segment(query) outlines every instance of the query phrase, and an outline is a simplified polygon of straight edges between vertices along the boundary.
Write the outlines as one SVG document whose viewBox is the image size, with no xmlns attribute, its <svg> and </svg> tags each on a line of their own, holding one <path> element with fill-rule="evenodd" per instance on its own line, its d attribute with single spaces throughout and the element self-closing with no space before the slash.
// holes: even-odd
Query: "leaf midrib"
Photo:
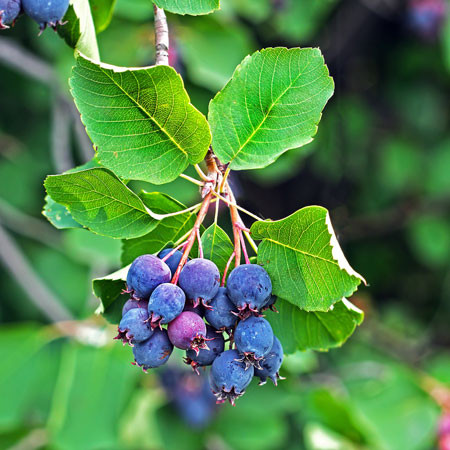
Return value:
<svg viewBox="0 0 450 450">
<path fill-rule="evenodd" d="M 146 109 L 124 89 L 117 83 L 115 79 L 108 74 L 100 65 L 99 67 L 100 69 L 123 93 L 143 111 L 159 128 L 175 145 L 188 159 L 188 154 L 172 137 L 165 129 Z M 168 121 L 171 118 L 169 117 Z"/>
</svg>

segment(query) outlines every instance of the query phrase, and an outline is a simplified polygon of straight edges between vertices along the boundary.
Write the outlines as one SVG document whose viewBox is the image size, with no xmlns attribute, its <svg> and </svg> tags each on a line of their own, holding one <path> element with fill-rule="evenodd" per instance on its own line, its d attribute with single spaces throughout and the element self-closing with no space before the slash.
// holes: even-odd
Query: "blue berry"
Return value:
<svg viewBox="0 0 450 450">
<path fill-rule="evenodd" d="M 148 306 L 148 301 L 144 300 L 138 300 L 130 298 L 130 299 L 126 301 L 122 309 L 122 316 L 123 316 L 130 310 L 136 308 L 144 308 L 146 311 Z"/>
<path fill-rule="evenodd" d="M 275 312 L 278 312 L 275 306 L 276 300 L 277 302 L 277 298 L 276 296 L 272 294 L 266 300 L 261 309 L 261 313 L 262 312 L 268 309 L 269 309 Z"/>
<path fill-rule="evenodd" d="M 255 368 L 255 376 L 259 377 L 261 381 L 259 384 L 262 385 L 266 383 L 267 378 L 271 379 L 276 386 L 277 384 L 277 379 L 281 378 L 278 373 L 282 363 L 283 359 L 283 350 L 282 346 L 280 342 L 276 336 L 274 336 L 273 345 L 271 349 L 267 355 L 260 361 L 260 365 L 261 369 Z"/>
<path fill-rule="evenodd" d="M 267 320 L 261 317 L 256 317 L 252 316 L 247 319 L 240 322 L 235 329 L 234 338 L 237 350 L 243 354 L 242 362 L 243 360 L 246 365 L 253 365 L 260 369 L 260 362 L 264 356 L 266 356 L 272 348 L 274 336 L 271 326 Z"/>
<path fill-rule="evenodd" d="M 220 287 L 215 297 L 211 300 L 210 305 L 211 309 L 207 309 L 205 313 L 205 318 L 208 323 L 218 330 L 229 330 L 236 324 L 237 320 L 238 310 L 228 297 L 226 292 L 226 288 Z"/>
<path fill-rule="evenodd" d="M 206 325 L 202 318 L 193 312 L 185 311 L 168 324 L 168 332 L 171 342 L 178 348 L 186 350 L 188 349 L 192 349 L 197 353 L 203 348 L 207 349 L 206 340 Z"/>
<path fill-rule="evenodd" d="M 204 367 L 212 364 L 216 357 L 224 351 L 225 343 L 222 333 L 217 332 L 217 330 L 212 327 L 207 325 L 207 334 L 206 334 L 208 349 L 203 349 L 199 350 L 198 354 L 192 349 L 187 350 L 185 360 L 186 364 L 190 364 L 194 370 L 198 373 L 197 367 Z"/>
<path fill-rule="evenodd" d="M 200 316 L 200 317 L 204 317 L 205 315 L 205 309 L 203 305 L 199 303 L 198 305 L 194 306 L 191 300 L 187 300 L 183 311 L 188 311 L 193 312 Z"/>
<path fill-rule="evenodd" d="M 247 316 L 251 313 L 258 313 L 270 295 L 272 290 L 272 284 L 269 276 L 265 269 L 259 265 L 255 264 L 245 264 L 237 267 L 229 275 L 227 283 L 227 292 L 230 299 L 238 309 L 243 317 Z"/>
<path fill-rule="evenodd" d="M 217 399 L 217 403 L 222 403 L 228 400 L 234 405 L 235 399 L 243 395 L 247 386 L 250 384 L 254 374 L 254 370 L 253 366 L 246 367 L 245 363 L 238 360 L 241 356 L 237 350 L 233 349 L 221 353 L 213 362 L 210 374 L 210 385 Z"/>
<path fill-rule="evenodd" d="M 199 302 L 201 300 L 204 306 L 208 306 L 209 302 L 216 294 L 219 288 L 220 278 L 220 274 L 218 268 L 212 261 L 201 258 L 198 258 L 188 261 L 181 271 L 179 279 L 179 284 L 186 294 L 187 297 L 194 302 L 195 307 Z"/>
<path fill-rule="evenodd" d="M 148 311 L 151 321 L 151 327 L 154 328 L 163 324 L 167 324 L 177 317 L 183 310 L 185 303 L 185 294 L 181 288 L 171 283 L 163 283 L 156 287 L 150 297 L 148 304 Z"/>
<path fill-rule="evenodd" d="M 169 257 L 165 262 L 167 264 L 171 271 L 172 277 L 174 273 L 175 273 L 183 254 L 181 251 L 177 250 L 174 254 Z M 168 248 L 163 250 L 158 253 L 158 258 L 162 259 L 167 255 L 173 250 L 172 248 Z"/>
<path fill-rule="evenodd" d="M 57 24 L 60 24 L 69 6 L 69 0 L 22 0 L 23 8 L 26 14 L 39 24 L 41 30 L 45 29 L 47 25 L 55 28 Z"/>
<path fill-rule="evenodd" d="M 127 343 L 132 346 L 137 342 L 143 341 L 151 337 L 153 333 L 152 329 L 149 327 L 148 322 L 149 317 L 146 309 L 142 308 L 133 308 L 124 315 L 121 320 L 118 327 L 118 334 L 114 339 L 122 339 L 123 343 Z"/>
<path fill-rule="evenodd" d="M 0 0 L 0 29 L 8 28 L 10 27 L 6 26 L 12 24 L 18 16 L 20 12 L 21 8 L 20 0 Z"/>
<path fill-rule="evenodd" d="M 173 346 L 168 337 L 167 331 L 165 330 L 156 329 L 151 337 L 145 341 L 136 343 L 133 348 L 133 352 L 136 364 L 141 367 L 146 371 L 150 368 L 156 368 L 166 363 L 173 350 Z"/>
<path fill-rule="evenodd" d="M 127 283 L 128 291 L 132 293 L 134 298 L 139 299 L 148 299 L 156 287 L 161 284 L 170 282 L 171 274 L 169 267 L 156 256 L 147 254 L 140 256 L 134 260 L 129 269 L 127 276 Z"/>
</svg>

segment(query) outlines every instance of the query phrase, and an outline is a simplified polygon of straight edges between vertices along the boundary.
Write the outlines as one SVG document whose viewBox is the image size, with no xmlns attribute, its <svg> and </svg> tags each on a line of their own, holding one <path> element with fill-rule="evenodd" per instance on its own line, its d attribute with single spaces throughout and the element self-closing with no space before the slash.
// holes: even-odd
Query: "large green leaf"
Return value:
<svg viewBox="0 0 450 450">
<path fill-rule="evenodd" d="M 57 203 L 48 195 L 45 198 L 45 205 L 42 213 L 54 227 L 59 229 L 76 228 L 82 228 L 82 225 L 75 221 L 72 216 L 68 210 L 64 205 Z"/>
<path fill-rule="evenodd" d="M 271 312 L 267 313 L 267 319 L 271 324 L 274 332 L 280 340 L 283 346 L 285 353 L 292 353 L 298 350 L 318 350 L 323 351 L 343 345 L 347 339 L 351 336 L 357 326 L 361 324 L 364 316 L 363 312 L 347 300 L 343 299 L 335 304 L 329 312 L 318 312 L 320 311 L 309 312 L 302 310 L 282 299 L 278 299 L 276 304 L 279 314 Z"/>
<path fill-rule="evenodd" d="M 92 231 L 101 235 L 117 238 L 129 238 L 141 236 L 157 226 L 157 221 L 149 215 L 141 199 L 129 189 L 109 170 L 101 168 L 95 168 L 72 173 L 49 176 L 44 182 L 47 192 L 55 202 L 65 205 L 75 220 Z"/>
<path fill-rule="evenodd" d="M 230 163 L 230 167 L 236 170 L 262 168 L 274 162 L 281 154 L 290 149 L 299 147 L 311 141 L 316 132 L 323 108 L 333 93 L 334 85 L 319 49 L 315 48 L 268 48 L 247 57 L 236 70 L 228 84 L 210 103 L 209 120 L 213 134 L 213 149 L 223 163 Z"/>
<path fill-rule="evenodd" d="M 79 55 L 70 80 L 73 96 L 89 135 L 96 147 L 101 164 L 110 169 L 123 178 L 147 181 L 157 184 L 161 184 L 174 180 L 188 165 L 201 162 L 210 144 L 211 137 L 209 127 L 205 117 L 191 104 L 181 78 L 172 67 L 158 66 L 139 69 L 131 69 L 95 64 Z"/>
<path fill-rule="evenodd" d="M 87 56 L 96 60 L 100 60 L 96 37 L 96 32 L 93 19 L 91 12 L 91 6 L 88 0 L 71 0 L 69 7 L 63 19 L 65 24 L 57 28 L 58 33 L 66 42 L 69 46 L 78 50 Z"/>
<path fill-rule="evenodd" d="M 137 257 L 143 254 L 153 254 L 158 252 L 166 246 L 170 242 L 175 242 L 192 228 L 196 217 L 191 211 L 174 216 L 165 218 L 158 222 L 157 227 L 145 235 L 135 239 L 123 240 L 121 260 L 123 265 L 129 264 Z M 151 193 L 142 193 L 140 196 L 146 206 L 156 213 L 161 214 L 171 213 L 185 209 L 185 206 L 168 195 L 157 192 Z"/>
<path fill-rule="evenodd" d="M 199 15 L 206 14 L 210 13 L 219 8 L 220 0 L 152 0 L 157 6 L 166 10 L 170 12 L 185 15 L 185 14 L 194 15 Z"/>
<path fill-rule="evenodd" d="M 272 280 L 274 294 L 307 311 L 326 311 L 335 303 L 345 297 L 350 296 L 364 279 L 350 267 L 337 241 L 330 219 L 328 211 L 324 208 L 316 206 L 311 206 L 303 208 L 286 218 L 278 221 L 256 221 L 251 228 L 251 232 L 254 238 L 262 240 L 258 252 L 258 263 L 267 270 Z"/>
<path fill-rule="evenodd" d="M 214 223 L 202 234 L 201 239 L 205 258 L 214 262 L 218 267 L 220 272 L 223 273 L 227 263 L 233 251 L 233 245 L 230 239 L 224 230 Z"/>
</svg>

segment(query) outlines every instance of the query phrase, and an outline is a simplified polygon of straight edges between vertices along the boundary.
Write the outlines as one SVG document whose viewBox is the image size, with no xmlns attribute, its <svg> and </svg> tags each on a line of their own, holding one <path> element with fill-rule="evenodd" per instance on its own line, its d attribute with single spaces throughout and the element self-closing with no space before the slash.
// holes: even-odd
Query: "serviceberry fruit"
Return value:
<svg viewBox="0 0 450 450">
<path fill-rule="evenodd" d="M 150 319 L 150 324 L 152 328 L 161 327 L 161 324 L 167 324 L 180 315 L 184 307 L 186 298 L 182 289 L 174 284 L 168 283 L 163 283 L 156 287 L 150 297 L 148 304 L 148 311 Z"/>
<path fill-rule="evenodd" d="M 151 337 L 144 341 L 136 343 L 133 348 L 133 352 L 136 364 L 141 367 L 146 371 L 150 368 L 156 368 L 166 363 L 173 350 L 173 346 L 168 337 L 167 331 L 165 330 L 155 329 Z"/>
<path fill-rule="evenodd" d="M 144 308 L 146 311 L 148 306 L 148 301 L 146 300 L 138 300 L 130 298 L 130 299 L 126 301 L 122 309 L 122 316 L 123 316 L 130 310 L 136 308 Z"/>
<path fill-rule="evenodd" d="M 69 0 L 22 0 L 23 8 L 26 14 L 39 24 L 41 31 L 45 29 L 48 26 L 56 28 L 56 25 L 60 24 L 69 6 Z"/>
<path fill-rule="evenodd" d="M 255 264 L 244 264 L 233 269 L 228 278 L 227 285 L 227 293 L 230 299 L 238 309 L 242 318 L 248 317 L 251 314 L 258 314 L 270 295 L 272 290 L 272 284 L 269 276 L 265 269 L 259 265 Z"/>
<path fill-rule="evenodd" d="M 201 258 L 197 258 L 188 261 L 181 271 L 179 279 L 179 285 L 184 291 L 189 299 L 192 300 L 195 306 L 201 301 L 205 307 L 209 307 L 209 302 L 216 294 L 219 288 L 220 280 L 220 274 L 218 268 L 212 261 Z"/>
<path fill-rule="evenodd" d="M 170 268 L 172 276 L 175 273 L 183 254 L 181 251 L 177 250 L 174 254 L 169 257 L 165 262 L 168 266 Z M 171 248 L 168 248 L 164 249 L 158 253 L 158 258 L 162 259 L 167 255 L 174 249 Z"/>
<path fill-rule="evenodd" d="M 113 339 L 121 339 L 125 345 L 127 342 L 131 347 L 137 342 L 144 341 L 152 336 L 153 332 L 148 323 L 149 316 L 147 310 L 143 308 L 133 308 L 124 315 L 121 320 L 118 327 L 118 335 Z"/>
<path fill-rule="evenodd" d="M 219 332 L 214 328 L 208 325 L 207 326 L 207 332 L 206 336 L 208 339 L 208 345 L 209 349 L 202 349 L 197 353 L 191 349 L 187 350 L 186 355 L 185 362 L 191 366 L 198 375 L 199 373 L 197 367 L 204 367 L 212 364 L 216 357 L 224 351 L 225 343 L 222 333 Z"/>
<path fill-rule="evenodd" d="M 185 311 L 168 324 L 168 333 L 170 341 L 178 348 L 186 350 L 191 349 L 198 353 L 200 349 L 207 349 L 209 348 L 206 343 L 207 340 L 206 335 L 206 325 L 202 318 L 193 312 Z"/>
<path fill-rule="evenodd" d="M 171 274 L 169 267 L 156 256 L 147 254 L 137 257 L 130 266 L 127 276 L 127 292 L 131 293 L 135 299 L 148 299 L 156 287 L 161 284 L 170 282 Z"/>
<path fill-rule="evenodd" d="M 282 346 L 280 342 L 275 335 L 273 339 L 273 344 L 271 349 L 267 355 L 260 361 L 260 365 L 261 369 L 255 368 L 255 376 L 259 377 L 261 381 L 260 381 L 259 385 L 263 385 L 267 382 L 267 378 L 270 378 L 276 386 L 277 384 L 277 380 L 282 378 L 278 373 L 282 363 L 283 359 L 283 350 Z"/>
<path fill-rule="evenodd" d="M 0 0 L 0 29 L 10 28 L 7 26 L 13 24 L 16 19 L 20 13 L 21 9 L 21 5 L 20 0 Z"/>
<path fill-rule="evenodd" d="M 198 305 L 194 306 L 192 301 L 187 299 L 183 311 L 188 311 L 193 312 L 197 314 L 201 317 L 204 317 L 205 315 L 205 309 L 203 305 L 199 303 Z"/>
<path fill-rule="evenodd" d="M 205 312 L 205 320 L 216 329 L 225 331 L 231 329 L 236 324 L 237 320 L 238 310 L 228 297 L 226 288 L 220 287 L 216 295 L 210 302 L 210 307 L 213 309 L 207 309 Z"/>
<path fill-rule="evenodd" d="M 210 374 L 210 385 L 217 399 L 217 403 L 222 403 L 228 400 L 234 406 L 235 400 L 244 394 L 246 388 L 250 383 L 254 374 L 254 370 L 253 366 L 246 368 L 245 363 L 238 360 L 241 356 L 237 350 L 228 350 L 220 354 L 213 362 Z"/>
<path fill-rule="evenodd" d="M 241 359 L 247 367 L 253 364 L 256 368 L 261 369 L 260 362 L 269 352 L 272 348 L 274 336 L 271 326 L 267 320 L 261 317 L 252 316 L 240 322 L 235 329 L 234 338 L 237 350 L 243 355 Z"/>
<path fill-rule="evenodd" d="M 272 294 L 266 300 L 261 309 L 261 312 L 263 312 L 269 309 L 275 312 L 278 312 L 275 306 L 276 300 L 277 302 L 277 298 L 276 296 Z"/>
</svg>

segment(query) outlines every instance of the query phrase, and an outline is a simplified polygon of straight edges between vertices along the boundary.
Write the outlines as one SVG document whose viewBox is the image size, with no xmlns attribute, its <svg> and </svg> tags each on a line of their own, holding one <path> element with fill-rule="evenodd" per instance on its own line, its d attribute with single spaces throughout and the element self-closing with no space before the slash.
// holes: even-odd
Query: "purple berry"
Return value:
<svg viewBox="0 0 450 450">
<path fill-rule="evenodd" d="M 220 274 L 218 268 L 212 261 L 201 258 L 197 258 L 187 262 L 180 273 L 179 282 L 180 287 L 183 289 L 189 299 L 193 301 L 195 307 L 201 300 L 204 306 L 208 306 L 209 302 L 216 294 L 219 288 L 220 280 Z"/>
<path fill-rule="evenodd" d="M 21 10 L 21 5 L 20 0 L 0 0 L 0 29 L 9 28 L 8 25 L 12 24 L 18 16 Z"/>
<path fill-rule="evenodd" d="M 181 251 L 177 250 L 174 254 L 169 257 L 165 262 L 167 264 L 171 271 L 172 277 L 174 273 L 175 273 L 183 254 Z M 158 258 L 162 259 L 167 255 L 173 250 L 172 248 L 168 248 L 163 250 L 158 253 Z"/>
<path fill-rule="evenodd" d="M 143 308 L 147 311 L 148 301 L 144 300 L 138 300 L 130 298 L 130 299 L 126 301 L 122 309 L 122 316 L 123 316 L 130 310 L 136 308 Z"/>
<path fill-rule="evenodd" d="M 254 374 L 254 370 L 253 366 L 246 367 L 245 363 L 238 360 L 241 356 L 237 350 L 233 349 L 221 353 L 213 362 L 210 374 L 210 385 L 217 399 L 217 403 L 223 403 L 228 399 L 233 406 L 236 399 L 244 394 L 246 388 L 250 383 Z"/>
<path fill-rule="evenodd" d="M 184 311 L 188 311 L 193 312 L 200 316 L 200 317 L 204 317 L 205 315 L 205 309 L 203 305 L 199 303 L 197 306 L 194 306 L 191 300 L 186 300 L 185 306 L 183 310 Z"/>
<path fill-rule="evenodd" d="M 202 318 L 195 313 L 186 311 L 187 312 L 183 312 L 168 325 L 168 333 L 170 341 L 177 347 L 185 350 L 192 349 L 198 353 L 199 349 L 208 348 L 206 344 L 206 325 Z"/>
<path fill-rule="evenodd" d="M 228 297 L 226 288 L 220 287 L 215 297 L 211 300 L 210 305 L 212 309 L 207 309 L 205 313 L 205 318 L 208 323 L 218 330 L 229 330 L 236 324 L 237 320 L 238 310 Z"/>
<path fill-rule="evenodd" d="M 209 349 L 202 349 L 197 353 L 192 349 L 187 350 L 185 360 L 186 364 L 190 364 L 193 369 L 199 374 L 197 367 L 204 367 L 212 364 L 216 357 L 224 351 L 225 343 L 222 333 L 217 332 L 217 330 L 207 324 L 207 332 L 206 336 L 208 340 L 208 345 Z"/>
<path fill-rule="evenodd" d="M 268 297 L 268 298 L 261 308 L 261 312 L 265 311 L 268 309 L 269 309 L 275 312 L 278 312 L 275 306 L 276 300 L 277 302 L 277 297 L 273 294 Z"/>
<path fill-rule="evenodd" d="M 270 351 L 272 347 L 274 338 L 273 332 L 271 326 L 267 320 L 261 317 L 252 316 L 247 319 L 240 322 L 235 329 L 234 338 L 237 350 L 243 354 L 242 360 L 247 365 L 253 365 L 260 370 L 260 362 Z"/>
<path fill-rule="evenodd" d="M 137 257 L 130 266 L 127 276 L 127 283 L 128 291 L 137 299 L 148 299 L 156 287 L 161 284 L 170 282 L 171 274 L 169 267 L 156 256 L 147 254 Z"/>
<path fill-rule="evenodd" d="M 227 293 L 230 299 L 240 311 L 242 317 L 244 318 L 252 313 L 258 313 L 270 295 L 272 290 L 272 284 L 269 276 L 265 269 L 259 265 L 255 264 L 246 264 L 236 267 L 230 274 L 227 283 Z"/>
<path fill-rule="evenodd" d="M 150 368 L 156 368 L 166 363 L 173 350 L 173 346 L 168 337 L 166 330 L 155 329 L 151 337 L 145 341 L 136 343 L 133 348 L 133 352 L 136 364 L 141 367 L 146 371 Z"/>
<path fill-rule="evenodd" d="M 47 25 L 55 28 L 57 24 L 60 24 L 69 6 L 69 0 L 22 0 L 23 8 L 26 14 L 39 24 L 41 30 L 45 29 Z"/>
<path fill-rule="evenodd" d="M 133 308 L 124 315 L 121 320 L 118 327 L 118 335 L 113 339 L 122 339 L 123 343 L 127 343 L 131 346 L 138 342 L 143 341 L 151 337 L 153 333 L 152 329 L 149 327 L 148 322 L 149 317 L 146 309 L 142 308 Z"/>
<path fill-rule="evenodd" d="M 260 361 L 260 365 L 261 369 L 255 368 L 255 376 L 259 377 L 261 381 L 259 384 L 264 385 L 269 377 L 275 385 L 277 385 L 277 380 L 281 378 L 278 373 L 282 363 L 283 359 L 283 349 L 281 344 L 277 337 L 274 336 L 273 340 L 273 344 L 271 349 L 267 355 Z"/>
<path fill-rule="evenodd" d="M 171 283 L 163 283 L 156 287 L 156 288 L 151 295 L 148 304 L 148 312 L 151 320 L 150 323 L 152 328 L 161 327 L 161 324 L 167 324 L 177 317 L 183 310 L 185 303 L 185 295 L 181 288 Z"/>
</svg>

